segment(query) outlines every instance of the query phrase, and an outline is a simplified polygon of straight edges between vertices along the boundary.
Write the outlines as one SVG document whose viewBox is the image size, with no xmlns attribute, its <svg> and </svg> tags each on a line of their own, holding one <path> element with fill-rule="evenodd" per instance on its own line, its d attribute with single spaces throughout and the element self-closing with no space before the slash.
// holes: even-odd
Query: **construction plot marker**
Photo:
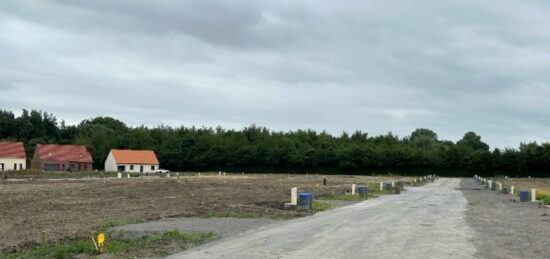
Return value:
<svg viewBox="0 0 550 259">
<path fill-rule="evenodd" d="M 351 190 L 351 194 L 354 195 L 355 195 L 356 191 L 356 184 L 352 184 Z"/>
<path fill-rule="evenodd" d="M 285 203 L 284 206 L 286 208 L 292 208 L 296 206 L 297 206 L 298 200 L 298 189 L 297 187 L 293 187 L 292 189 L 291 187 L 291 202 L 289 203 Z"/>
<path fill-rule="evenodd" d="M 534 202 L 536 201 L 536 189 L 531 189 L 531 201 Z"/>
</svg>

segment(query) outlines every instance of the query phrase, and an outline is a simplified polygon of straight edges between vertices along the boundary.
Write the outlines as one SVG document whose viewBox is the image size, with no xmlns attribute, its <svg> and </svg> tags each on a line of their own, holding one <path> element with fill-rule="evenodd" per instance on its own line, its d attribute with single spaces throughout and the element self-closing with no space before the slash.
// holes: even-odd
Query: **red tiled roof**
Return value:
<svg viewBox="0 0 550 259">
<path fill-rule="evenodd" d="M 68 161 L 92 163 L 93 161 L 91 153 L 88 152 L 85 146 L 79 145 L 67 145 L 45 144 L 38 144 L 36 148 L 38 152 L 40 160 Z"/>
<path fill-rule="evenodd" d="M 25 159 L 26 157 L 24 146 L 22 142 L 0 142 L 0 157 L 9 158 L 20 158 Z"/>
<path fill-rule="evenodd" d="M 117 164 L 138 164 L 155 165 L 160 164 L 154 152 L 155 151 L 145 150 L 119 150 L 113 149 L 111 151 Z"/>
</svg>

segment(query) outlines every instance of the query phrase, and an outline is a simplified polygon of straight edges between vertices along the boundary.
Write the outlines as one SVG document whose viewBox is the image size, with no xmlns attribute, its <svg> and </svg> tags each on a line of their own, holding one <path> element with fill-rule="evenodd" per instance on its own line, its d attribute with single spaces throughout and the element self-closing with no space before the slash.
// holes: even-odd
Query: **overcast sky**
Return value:
<svg viewBox="0 0 550 259">
<path fill-rule="evenodd" d="M 466 131 L 474 131 L 493 147 L 516 147 L 526 141 L 549 142 L 550 135 L 550 2 L 510 0 L 480 1 L 397 1 L 377 0 L 335 1 L 331 0 L 241 1 L 198 0 L 194 1 L 80 0 L 1 0 L 0 5 L 0 108 L 20 113 L 21 109 L 38 109 L 49 112 L 70 123 L 97 116 L 113 116 L 131 125 L 216 126 L 239 129 L 254 123 L 275 130 L 316 129 L 336 134 L 361 130 L 375 136 L 391 131 L 403 137 L 420 127 L 430 128 L 439 134 L 440 139 L 459 140 Z"/>
</svg>

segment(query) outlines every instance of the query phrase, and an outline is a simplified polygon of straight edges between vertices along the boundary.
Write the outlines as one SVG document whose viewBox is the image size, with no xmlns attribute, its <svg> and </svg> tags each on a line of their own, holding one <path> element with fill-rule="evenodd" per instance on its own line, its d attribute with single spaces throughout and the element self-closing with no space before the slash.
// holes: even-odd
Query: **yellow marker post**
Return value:
<svg viewBox="0 0 550 259">
<path fill-rule="evenodd" d="M 105 252 L 104 251 L 104 247 L 105 237 L 104 232 L 103 234 L 102 232 L 98 234 L 97 239 L 98 246 L 100 254 L 101 253 Z"/>
</svg>

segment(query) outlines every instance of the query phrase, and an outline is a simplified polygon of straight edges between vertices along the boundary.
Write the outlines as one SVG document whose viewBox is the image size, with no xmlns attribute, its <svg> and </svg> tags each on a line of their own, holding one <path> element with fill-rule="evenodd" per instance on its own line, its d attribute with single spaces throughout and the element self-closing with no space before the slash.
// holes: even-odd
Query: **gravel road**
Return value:
<svg viewBox="0 0 550 259">
<path fill-rule="evenodd" d="M 483 258 L 550 258 L 550 209 L 538 208 L 537 203 L 526 202 L 528 203 L 510 202 L 511 196 L 500 194 L 496 192 L 487 190 L 470 179 L 464 179 L 461 184 L 464 195 L 468 202 L 468 210 L 466 217 L 469 226 L 476 230 L 476 234 L 472 242 L 477 248 L 476 257 Z"/>
<path fill-rule="evenodd" d="M 162 220 L 122 226 L 113 228 L 116 231 L 123 230 L 126 237 L 133 238 L 145 235 L 176 229 L 186 232 L 211 231 L 216 233 L 217 237 L 226 237 L 236 235 L 251 229 L 255 229 L 259 227 L 271 224 L 275 222 L 280 222 L 280 220 L 276 220 L 265 218 L 232 218 L 228 217 L 222 218 L 199 218 L 194 217 L 190 218 L 170 218 Z"/>
<path fill-rule="evenodd" d="M 372 200 L 320 213 L 309 217 L 274 223 L 227 238 L 212 242 L 172 256 L 169 258 L 474 258 L 478 256 L 474 240 L 478 239 L 476 232 L 466 221 L 468 203 L 460 187 L 461 179 L 441 179 L 423 187 L 413 188 L 401 195 L 388 195 Z"/>
</svg>

